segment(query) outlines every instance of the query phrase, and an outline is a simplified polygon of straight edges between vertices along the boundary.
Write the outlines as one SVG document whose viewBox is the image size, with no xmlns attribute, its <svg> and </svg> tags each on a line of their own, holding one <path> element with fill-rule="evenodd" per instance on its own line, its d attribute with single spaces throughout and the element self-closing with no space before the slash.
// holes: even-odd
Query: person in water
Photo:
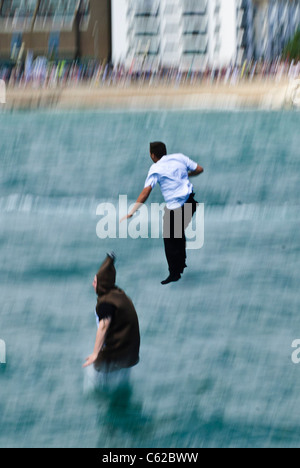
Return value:
<svg viewBox="0 0 300 468">
<path fill-rule="evenodd" d="M 94 279 L 93 286 L 98 298 L 96 308 L 96 316 L 98 327 L 94 349 L 92 354 L 87 358 L 83 367 L 87 367 L 93 365 L 95 370 L 105 376 L 124 370 L 131 368 L 139 363 L 140 334 L 138 317 L 134 306 L 130 298 L 119 288 L 115 285 L 116 279 L 115 258 L 114 254 L 108 254 L 105 260 Z"/>
<path fill-rule="evenodd" d="M 198 203 L 195 199 L 193 187 L 188 177 L 197 176 L 204 172 L 203 168 L 183 154 L 172 154 L 167 156 L 167 149 L 165 144 L 161 142 L 154 142 L 150 144 L 150 156 L 154 164 L 150 168 L 143 190 L 137 200 L 132 210 L 124 219 L 130 219 L 143 203 L 147 201 L 153 189 L 157 183 L 159 184 L 166 203 L 163 232 L 165 251 L 169 269 L 169 277 L 161 283 L 164 285 L 180 280 L 186 266 L 186 240 L 185 231 L 191 221 L 193 216 L 196 211 Z"/>
</svg>

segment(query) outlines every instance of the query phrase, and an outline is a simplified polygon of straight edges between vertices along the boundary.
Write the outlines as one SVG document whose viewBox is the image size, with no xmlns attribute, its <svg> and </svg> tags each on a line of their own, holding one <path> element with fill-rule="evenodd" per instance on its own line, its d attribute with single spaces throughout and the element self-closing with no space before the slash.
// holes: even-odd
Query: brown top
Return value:
<svg viewBox="0 0 300 468">
<path fill-rule="evenodd" d="M 98 299 L 96 313 L 101 318 L 101 305 L 112 305 L 114 309 L 109 327 L 106 334 L 104 344 L 98 356 L 95 366 L 97 370 L 105 372 L 110 372 L 121 369 L 135 366 L 139 361 L 140 337 L 139 324 L 137 314 L 134 306 L 131 300 L 124 292 L 115 285 L 116 277 L 116 272 L 114 264 L 115 260 L 114 254 L 108 254 L 97 274 L 97 291 Z"/>
<path fill-rule="evenodd" d="M 105 294 L 101 295 L 98 300 L 97 308 L 101 308 L 101 304 L 110 304 L 115 307 L 115 311 L 112 317 L 110 325 L 107 332 L 104 345 L 98 356 L 95 366 L 98 371 L 110 372 L 121 369 L 135 366 L 139 361 L 140 337 L 139 324 L 137 314 L 134 306 L 130 298 L 120 289 L 115 287 Z"/>
</svg>

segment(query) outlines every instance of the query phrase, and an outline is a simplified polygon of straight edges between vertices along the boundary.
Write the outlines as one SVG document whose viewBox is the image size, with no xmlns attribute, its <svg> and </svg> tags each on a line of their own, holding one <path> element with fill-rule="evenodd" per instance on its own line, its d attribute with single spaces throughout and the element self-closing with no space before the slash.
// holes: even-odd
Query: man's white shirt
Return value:
<svg viewBox="0 0 300 468">
<path fill-rule="evenodd" d="M 159 184 L 168 209 L 173 210 L 183 206 L 193 191 L 193 186 L 190 181 L 188 175 L 188 171 L 195 171 L 198 165 L 198 164 L 182 154 L 172 154 L 163 157 L 156 163 L 151 166 L 145 184 L 145 188 L 151 186 L 153 189 L 157 183 Z"/>
</svg>

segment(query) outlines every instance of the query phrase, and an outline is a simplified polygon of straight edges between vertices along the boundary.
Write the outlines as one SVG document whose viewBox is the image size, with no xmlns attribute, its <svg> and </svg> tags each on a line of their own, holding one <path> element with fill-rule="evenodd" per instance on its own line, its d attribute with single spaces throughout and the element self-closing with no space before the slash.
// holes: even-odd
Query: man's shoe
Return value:
<svg viewBox="0 0 300 468">
<path fill-rule="evenodd" d="M 170 276 L 165 280 L 161 282 L 162 285 L 166 285 L 172 282 L 176 282 L 180 280 L 181 279 L 181 275 L 179 274 L 170 274 Z"/>
</svg>

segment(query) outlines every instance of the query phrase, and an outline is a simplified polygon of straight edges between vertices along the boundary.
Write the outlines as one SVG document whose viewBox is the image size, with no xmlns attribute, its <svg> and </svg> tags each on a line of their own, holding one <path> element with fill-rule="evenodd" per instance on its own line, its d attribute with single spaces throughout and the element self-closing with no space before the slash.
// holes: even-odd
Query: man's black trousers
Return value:
<svg viewBox="0 0 300 468">
<path fill-rule="evenodd" d="M 192 218 L 196 211 L 198 203 L 194 198 L 195 194 L 193 193 L 182 207 L 172 210 L 165 208 L 163 228 L 163 232 L 165 251 L 170 273 L 172 275 L 181 275 L 186 267 L 186 240 L 185 231 L 192 219 Z"/>
</svg>

